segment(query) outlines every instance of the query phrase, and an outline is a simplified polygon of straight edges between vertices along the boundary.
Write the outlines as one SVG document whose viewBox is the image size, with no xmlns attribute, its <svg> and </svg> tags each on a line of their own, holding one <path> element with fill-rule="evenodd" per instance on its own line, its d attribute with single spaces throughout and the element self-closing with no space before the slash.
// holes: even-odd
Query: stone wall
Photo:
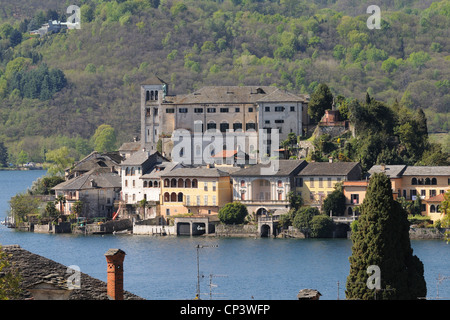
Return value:
<svg viewBox="0 0 450 320">
<path fill-rule="evenodd" d="M 139 225 L 135 224 L 134 226 L 133 224 L 133 234 L 138 235 L 176 235 L 176 231 L 175 226 L 170 226 L 164 225 L 166 226 L 158 225 Z"/>
<path fill-rule="evenodd" d="M 410 228 L 409 232 L 410 238 L 411 239 L 444 239 L 445 237 L 445 232 L 448 231 L 450 232 L 450 228 L 439 228 L 441 229 L 435 228 Z"/>
<path fill-rule="evenodd" d="M 256 225 L 247 225 L 249 224 L 241 225 L 234 225 L 218 224 L 215 228 L 215 235 L 221 237 L 255 237 L 259 236 L 258 233 L 258 226 Z"/>
</svg>

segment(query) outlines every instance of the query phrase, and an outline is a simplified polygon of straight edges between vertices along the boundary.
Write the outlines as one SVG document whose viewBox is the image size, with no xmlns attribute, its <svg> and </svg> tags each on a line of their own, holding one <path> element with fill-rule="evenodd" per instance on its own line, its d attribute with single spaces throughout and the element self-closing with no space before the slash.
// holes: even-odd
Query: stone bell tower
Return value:
<svg viewBox="0 0 450 320">
<path fill-rule="evenodd" d="M 156 151 L 156 147 L 161 131 L 160 127 L 161 121 L 160 121 L 162 112 L 161 108 L 161 104 L 168 93 L 168 84 L 157 77 L 153 76 L 141 85 L 141 148 L 145 148 L 147 151 L 152 152 Z"/>
</svg>

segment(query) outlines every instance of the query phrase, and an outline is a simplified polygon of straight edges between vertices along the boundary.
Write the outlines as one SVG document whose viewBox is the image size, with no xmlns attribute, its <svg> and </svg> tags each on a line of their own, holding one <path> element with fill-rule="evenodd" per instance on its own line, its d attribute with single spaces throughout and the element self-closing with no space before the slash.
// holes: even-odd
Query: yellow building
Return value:
<svg viewBox="0 0 450 320">
<path fill-rule="evenodd" d="M 232 202 L 232 184 L 230 180 L 230 172 L 240 168 L 213 168 L 202 166 L 204 167 L 181 167 L 161 175 L 161 196 L 160 200 L 161 206 L 161 215 L 166 217 L 184 214 L 203 215 L 217 215 L 220 208 L 227 203 Z"/>
<path fill-rule="evenodd" d="M 360 180 L 362 172 L 360 164 L 357 162 L 313 162 L 308 164 L 305 168 L 301 170 L 297 176 L 299 180 L 296 184 L 297 186 L 296 190 L 298 194 L 301 194 L 305 205 L 321 207 L 322 204 L 325 198 L 334 191 L 336 184 L 345 181 L 353 181 Z"/>
<path fill-rule="evenodd" d="M 417 166 L 395 165 L 375 165 L 369 170 L 369 174 L 380 172 L 384 173 L 389 177 L 391 181 L 394 198 L 402 197 L 408 200 L 414 200 L 419 196 L 422 201 L 422 215 L 429 215 L 432 220 L 439 220 L 441 216 L 436 210 L 438 195 L 443 194 L 450 189 L 450 166 Z"/>
</svg>

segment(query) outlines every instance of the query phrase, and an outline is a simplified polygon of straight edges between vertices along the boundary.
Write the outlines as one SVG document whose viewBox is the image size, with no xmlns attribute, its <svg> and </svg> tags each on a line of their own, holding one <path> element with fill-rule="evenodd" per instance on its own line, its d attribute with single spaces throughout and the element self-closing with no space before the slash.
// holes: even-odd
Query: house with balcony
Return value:
<svg viewBox="0 0 450 320">
<path fill-rule="evenodd" d="M 162 216 L 167 217 L 187 214 L 191 214 L 197 216 L 213 216 L 218 214 L 220 208 L 226 204 L 232 201 L 232 187 L 230 175 L 232 171 L 236 170 L 239 168 L 229 167 L 218 168 L 206 166 L 193 167 L 179 167 L 161 174 L 160 179 L 161 192 L 160 201 L 160 211 Z"/>
<path fill-rule="evenodd" d="M 359 181 L 362 176 L 362 170 L 361 165 L 357 162 L 313 162 L 307 164 L 305 168 L 300 171 L 297 175 L 298 180 L 298 185 L 296 189 L 297 193 L 301 195 L 305 205 L 321 207 L 325 198 L 334 191 L 336 184 L 346 181 Z"/>
<path fill-rule="evenodd" d="M 342 184 L 342 188 L 345 199 L 346 208 L 344 216 L 352 217 L 358 215 L 359 213 L 358 207 L 363 203 L 366 193 L 369 181 L 367 180 L 363 180 L 359 181 L 344 181 Z"/>
<path fill-rule="evenodd" d="M 269 165 L 260 163 L 250 167 L 244 168 L 232 173 L 233 187 L 233 200 L 246 204 L 249 214 L 255 213 L 258 216 L 270 213 L 277 215 L 287 212 L 289 208 L 289 200 L 288 196 L 290 191 L 295 191 L 298 183 L 297 175 L 308 163 L 303 160 L 276 160 L 278 164 L 276 166 L 277 170 L 268 174 L 267 171 Z"/>
</svg>

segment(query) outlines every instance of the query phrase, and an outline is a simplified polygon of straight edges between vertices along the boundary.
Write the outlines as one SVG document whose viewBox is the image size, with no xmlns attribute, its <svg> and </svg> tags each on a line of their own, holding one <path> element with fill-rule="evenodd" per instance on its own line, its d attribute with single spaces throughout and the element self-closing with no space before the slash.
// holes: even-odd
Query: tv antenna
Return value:
<svg viewBox="0 0 450 320">
<path fill-rule="evenodd" d="M 216 248 L 219 246 L 217 245 L 202 245 L 198 244 L 196 245 L 197 253 L 197 290 L 196 299 L 200 299 L 200 281 L 199 256 L 199 249 L 204 248 Z M 203 275 L 202 276 L 203 278 Z"/>
</svg>

